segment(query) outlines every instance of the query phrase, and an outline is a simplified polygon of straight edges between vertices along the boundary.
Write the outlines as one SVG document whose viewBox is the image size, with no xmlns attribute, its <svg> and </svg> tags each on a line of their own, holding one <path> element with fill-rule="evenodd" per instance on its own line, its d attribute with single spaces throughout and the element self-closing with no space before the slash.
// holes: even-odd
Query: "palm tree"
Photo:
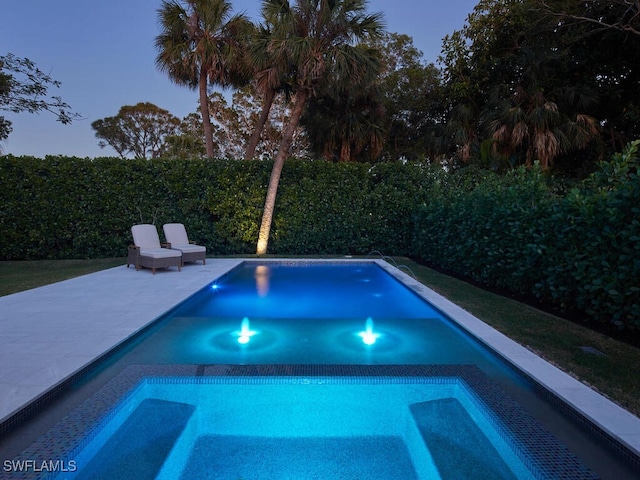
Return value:
<svg viewBox="0 0 640 480">
<path fill-rule="evenodd" d="M 244 15 L 231 15 L 231 3 L 225 0 L 186 0 L 186 6 L 176 0 L 170 1 L 164 0 L 158 12 L 162 32 L 155 38 L 155 45 L 159 52 L 156 61 L 157 67 L 168 75 L 176 84 L 199 90 L 199 101 L 203 124 L 207 156 L 214 157 L 213 132 L 208 109 L 207 88 L 209 82 L 224 87 L 243 84 L 248 80 L 243 58 L 251 24 Z"/>
<path fill-rule="evenodd" d="M 282 141 L 275 159 L 268 187 L 257 246 L 257 254 L 266 254 L 278 186 L 284 164 L 304 110 L 310 97 L 316 93 L 316 88 L 329 71 L 339 83 L 361 78 L 365 82 L 378 71 L 377 58 L 373 58 L 366 49 L 358 48 L 356 43 L 377 38 L 382 34 L 381 14 L 366 14 L 366 0 L 296 0 L 294 6 L 287 0 L 263 0 L 263 14 L 268 24 L 275 26 L 267 47 L 277 65 L 290 65 L 293 73 L 295 93 L 289 121 L 284 128 Z"/>
<path fill-rule="evenodd" d="M 528 91 L 518 85 L 510 102 L 498 112 L 498 117 L 489 124 L 493 132 L 494 148 L 507 157 L 514 155 L 524 155 L 526 165 L 531 166 L 536 159 L 544 170 L 552 167 L 555 159 L 560 155 L 585 148 L 599 136 L 599 126 L 596 119 L 584 113 L 569 113 L 560 108 L 558 104 L 547 97 L 542 90 Z"/>
<path fill-rule="evenodd" d="M 485 109 L 485 116 L 495 149 L 507 157 L 516 156 L 524 156 L 525 164 L 530 167 L 536 159 L 544 170 L 552 167 L 555 159 L 561 155 L 584 149 L 592 142 L 599 138 L 599 125 L 597 120 L 585 112 L 597 101 L 597 95 L 587 87 L 568 85 L 562 81 L 555 85 L 548 80 L 553 76 L 547 69 L 544 60 L 539 58 L 533 53 L 525 52 L 529 61 L 519 81 L 512 85 L 497 85 Z"/>
<path fill-rule="evenodd" d="M 314 152 L 328 161 L 346 162 L 355 161 L 369 162 L 376 161 L 382 152 L 386 133 L 385 126 L 386 111 L 382 102 L 383 98 L 376 84 L 370 85 L 359 84 L 337 89 L 333 80 L 329 79 L 310 100 L 302 120 Z M 377 55 L 377 50 L 371 52 Z"/>
<path fill-rule="evenodd" d="M 263 97 L 261 113 L 255 126 L 245 153 L 245 159 L 251 159 L 255 157 L 255 153 L 261 134 L 268 119 L 271 108 L 278 93 L 284 93 L 287 99 L 290 95 L 290 87 L 286 80 L 289 73 L 289 67 L 288 63 L 278 64 L 269 50 L 269 43 L 272 31 L 271 26 L 261 26 L 256 32 L 252 39 L 248 57 L 249 66 L 254 73 L 254 90 Z M 286 59 L 282 55 L 279 60 Z"/>
</svg>

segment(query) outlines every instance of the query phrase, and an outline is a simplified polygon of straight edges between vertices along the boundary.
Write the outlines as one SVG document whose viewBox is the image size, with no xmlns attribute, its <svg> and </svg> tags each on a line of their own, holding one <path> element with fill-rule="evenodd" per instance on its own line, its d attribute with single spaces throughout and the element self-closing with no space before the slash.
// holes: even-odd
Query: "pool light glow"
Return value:
<svg viewBox="0 0 640 480">
<path fill-rule="evenodd" d="M 373 331 L 373 321 L 371 317 L 368 317 L 365 323 L 365 330 L 357 334 L 362 338 L 363 343 L 367 345 L 373 345 L 376 341 L 381 335 L 381 334 Z"/>
<path fill-rule="evenodd" d="M 234 335 L 238 337 L 237 341 L 241 344 L 248 344 L 250 341 L 252 336 L 256 335 L 258 332 L 250 329 L 250 323 L 248 317 L 244 317 L 241 323 L 241 327 L 240 331 L 234 332 Z"/>
</svg>

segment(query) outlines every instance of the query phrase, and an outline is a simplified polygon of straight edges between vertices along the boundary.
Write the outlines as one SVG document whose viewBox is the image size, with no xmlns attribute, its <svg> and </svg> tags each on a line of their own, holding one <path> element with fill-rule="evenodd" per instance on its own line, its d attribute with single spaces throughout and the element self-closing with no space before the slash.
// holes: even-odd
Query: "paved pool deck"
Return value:
<svg viewBox="0 0 640 480">
<path fill-rule="evenodd" d="M 178 273 L 175 268 L 158 270 L 154 276 L 149 269 L 138 270 L 121 266 L 0 298 L 0 422 L 7 420 L 15 413 L 136 332 L 217 278 L 244 261 L 239 259 L 208 259 L 206 265 L 188 264 Z M 640 419 L 617 405 L 426 287 L 408 275 L 382 260 L 375 260 L 378 264 L 481 340 L 557 395 L 583 415 L 635 453 L 640 456 Z"/>
</svg>

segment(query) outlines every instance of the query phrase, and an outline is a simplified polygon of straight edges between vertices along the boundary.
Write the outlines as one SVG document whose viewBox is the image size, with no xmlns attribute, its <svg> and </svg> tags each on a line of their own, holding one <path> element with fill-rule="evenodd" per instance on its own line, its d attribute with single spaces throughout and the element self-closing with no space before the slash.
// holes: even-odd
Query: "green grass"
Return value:
<svg viewBox="0 0 640 480">
<path fill-rule="evenodd" d="M 568 321 L 507 298 L 486 291 L 462 281 L 442 274 L 404 258 L 395 258 L 398 264 L 408 266 L 421 282 L 449 299 L 485 322 L 575 377 L 583 381 L 636 415 L 640 415 L 640 350 Z M 125 258 L 115 259 L 44 261 L 18 261 L 0 262 L 0 296 L 18 292 L 100 270 L 124 264 Z M 580 346 L 590 346 L 606 354 L 602 356 L 582 352 Z"/>
<path fill-rule="evenodd" d="M 595 389 L 636 415 L 640 416 L 640 349 L 616 340 L 584 327 L 516 301 L 481 289 L 458 279 L 447 276 L 404 258 L 394 258 L 398 264 L 408 266 L 415 274 L 419 281 L 458 305 L 504 334 Z M 582 352 L 581 346 L 589 346 L 605 354 L 604 356 Z"/>
<path fill-rule="evenodd" d="M 0 296 L 6 295 L 38 287 L 112 267 L 126 264 L 126 258 L 112 258 L 108 259 L 88 260 L 53 260 L 31 261 L 0 261 Z"/>
</svg>

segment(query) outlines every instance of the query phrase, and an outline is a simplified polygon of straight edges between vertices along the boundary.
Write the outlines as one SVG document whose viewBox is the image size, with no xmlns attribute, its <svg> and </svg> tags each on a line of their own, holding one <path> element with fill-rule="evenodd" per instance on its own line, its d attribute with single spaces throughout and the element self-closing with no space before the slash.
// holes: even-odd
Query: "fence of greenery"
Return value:
<svg viewBox="0 0 640 480">
<path fill-rule="evenodd" d="M 584 318 L 636 330 L 640 327 L 640 164 L 637 153 L 638 142 L 634 142 L 625 152 L 602 164 L 599 170 L 585 181 L 569 186 L 553 182 L 536 168 L 515 170 L 506 176 L 457 174 L 446 177 L 449 184 L 427 203 L 417 208 L 414 230 L 413 255 L 449 271 L 472 279 L 484 285 L 526 296 L 532 296 L 563 311 L 584 314 Z"/>
<path fill-rule="evenodd" d="M 221 255 L 254 253 L 266 190 L 272 164 L 268 162 L 221 160 L 126 160 L 111 158 L 86 159 L 58 157 L 35 158 L 0 156 L 0 257 L 6 260 L 32 259 L 99 258 L 125 255 L 131 240 L 130 227 L 138 223 L 155 223 L 162 239 L 161 224 L 171 222 L 185 223 L 191 238 L 207 246 L 210 253 Z M 366 254 L 376 249 L 404 255 L 409 254 L 414 205 L 423 201 L 430 170 L 418 166 L 345 164 L 334 164 L 291 160 L 287 164 L 281 180 L 269 247 L 270 254 Z"/>
<path fill-rule="evenodd" d="M 589 179 L 569 187 L 554 181 L 537 169 L 521 169 L 502 176 L 471 170 L 449 173 L 425 166 L 394 164 L 332 164 L 324 162 L 288 161 L 282 176 L 268 252 L 289 255 L 322 254 L 366 255 L 375 249 L 389 255 L 408 255 L 489 286 L 540 299 L 567 311 L 582 311 L 586 318 L 631 329 L 640 329 L 640 166 L 636 142 L 599 169 Z M 155 223 L 162 238 L 162 223 L 184 222 L 192 239 L 207 246 L 211 255 L 253 254 L 271 166 L 269 162 L 222 160 L 122 160 L 111 158 L 84 159 L 60 157 L 33 158 L 0 156 L 0 257 L 5 260 L 122 257 L 131 241 L 130 228 L 135 223 Z"/>
</svg>

